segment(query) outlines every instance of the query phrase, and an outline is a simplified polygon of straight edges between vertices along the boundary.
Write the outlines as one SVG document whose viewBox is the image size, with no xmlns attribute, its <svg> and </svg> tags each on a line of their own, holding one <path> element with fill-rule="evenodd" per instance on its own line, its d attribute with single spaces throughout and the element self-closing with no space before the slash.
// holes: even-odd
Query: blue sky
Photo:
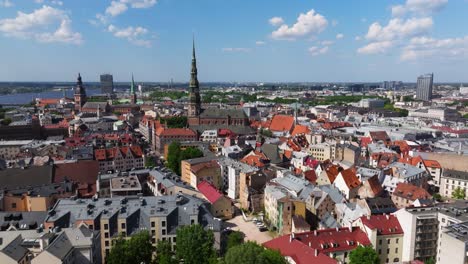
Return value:
<svg viewBox="0 0 468 264">
<path fill-rule="evenodd" d="M 335 0 L 94 0 L 0 0 L 0 81 L 73 81 L 79 71 L 85 81 L 97 81 L 100 73 L 111 72 L 117 81 L 129 81 L 133 72 L 137 81 L 187 81 L 189 77 L 192 32 L 196 39 L 200 81 L 373 81 L 392 80 L 415 81 L 418 74 L 434 72 L 436 81 L 468 82 L 468 15 L 468 0 L 406 0 L 392 1 L 358 0 L 349 1 Z"/>
</svg>

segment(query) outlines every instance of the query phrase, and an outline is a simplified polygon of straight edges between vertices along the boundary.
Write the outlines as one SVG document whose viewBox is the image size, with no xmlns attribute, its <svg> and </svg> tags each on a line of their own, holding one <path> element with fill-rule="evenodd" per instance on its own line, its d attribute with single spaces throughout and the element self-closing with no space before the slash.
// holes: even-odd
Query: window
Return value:
<svg viewBox="0 0 468 264">
<path fill-rule="evenodd" d="M 154 228 L 155 226 L 155 222 L 151 222 L 151 227 Z"/>
<path fill-rule="evenodd" d="M 387 241 L 387 244 L 390 244 L 391 242 L 391 240 L 389 238 Z"/>
<path fill-rule="evenodd" d="M 166 235 L 166 230 L 164 228 L 162 231 L 162 235 Z"/>
<path fill-rule="evenodd" d="M 194 223 L 194 220 L 192 218 L 191 220 L 191 225 L 195 224 Z"/>
<path fill-rule="evenodd" d="M 398 248 L 395 248 L 395 253 L 398 253 Z"/>
<path fill-rule="evenodd" d="M 108 247 L 109 245 L 109 241 L 105 241 L 105 246 Z"/>
<path fill-rule="evenodd" d="M 162 221 L 161 223 L 162 227 L 165 227 L 166 225 L 166 221 Z"/>
<path fill-rule="evenodd" d="M 108 224 L 104 224 L 104 230 L 108 230 L 109 226 Z"/>
<path fill-rule="evenodd" d="M 12 203 L 11 206 L 13 208 L 17 208 L 17 207 L 16 203 Z"/>
<path fill-rule="evenodd" d="M 382 240 L 380 238 L 379 242 L 379 245 L 382 245 Z"/>
<path fill-rule="evenodd" d="M 388 247 L 387 249 L 387 254 L 389 254 L 390 253 L 390 249 Z M 388 263 L 388 260 L 387 261 Z"/>
<path fill-rule="evenodd" d="M 378 250 L 378 251 L 379 256 L 380 255 L 382 254 L 381 249 Z"/>
<path fill-rule="evenodd" d="M 124 229 L 126 228 L 126 224 L 125 223 L 121 223 L 121 228 Z"/>
<path fill-rule="evenodd" d="M 109 238 L 109 233 L 107 232 L 104 233 L 105 238 Z"/>
<path fill-rule="evenodd" d="M 173 243 L 176 243 L 176 237 L 173 237 L 172 241 L 173 239 Z"/>
<path fill-rule="evenodd" d="M 399 243 L 399 238 L 396 238 L 396 243 Z"/>
</svg>

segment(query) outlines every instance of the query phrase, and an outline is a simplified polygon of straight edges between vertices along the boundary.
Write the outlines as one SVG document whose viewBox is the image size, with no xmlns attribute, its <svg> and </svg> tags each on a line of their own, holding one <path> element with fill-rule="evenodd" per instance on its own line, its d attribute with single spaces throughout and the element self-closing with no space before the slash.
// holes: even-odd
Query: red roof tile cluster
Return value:
<svg viewBox="0 0 468 264">
<path fill-rule="evenodd" d="M 454 129 L 450 127 L 444 126 L 432 126 L 433 129 L 435 129 L 439 130 L 443 132 L 454 134 L 462 135 L 463 134 L 468 134 L 468 129 L 459 129 L 461 130 Z"/>
<path fill-rule="evenodd" d="M 325 254 L 336 252 L 351 251 L 359 245 L 370 246 L 371 244 L 366 234 L 358 227 L 348 228 L 326 229 L 281 236 L 262 244 L 267 248 L 279 250 L 283 256 L 289 256 L 295 260 L 297 264 L 314 263 L 336 263 L 336 261 L 326 256 Z M 318 260 L 314 260 L 313 256 L 318 257 L 321 253 L 325 256 Z"/>
<path fill-rule="evenodd" d="M 39 99 L 36 105 L 39 107 L 44 107 L 48 105 L 55 105 L 59 104 L 60 100 L 61 99 L 51 98 L 45 98 L 43 99 Z"/>
<path fill-rule="evenodd" d="M 312 183 L 312 184 L 316 184 L 317 178 L 317 176 L 315 170 L 308 170 L 310 171 L 305 171 L 304 174 L 305 179 Z"/>
<path fill-rule="evenodd" d="M 363 224 L 373 230 L 377 230 L 379 235 L 388 235 L 403 234 L 403 231 L 398 220 L 398 218 L 393 215 L 372 215 L 368 216 L 364 216 L 360 218 Z"/>
<path fill-rule="evenodd" d="M 374 195 L 376 195 L 380 194 L 383 190 L 383 188 L 381 184 L 377 175 L 375 175 L 373 176 L 367 180 L 367 183 L 369 186 Z"/>
<path fill-rule="evenodd" d="M 213 204 L 220 199 L 220 198 L 224 196 L 211 184 L 209 182 L 203 181 L 197 185 L 197 188 L 210 203 Z"/>
<path fill-rule="evenodd" d="M 112 160 L 118 155 L 118 151 L 124 157 L 129 156 L 127 155 L 132 155 L 137 158 L 142 157 L 143 153 L 143 152 L 140 146 L 134 145 L 136 146 L 124 147 L 117 148 L 119 147 L 117 147 L 105 149 L 97 149 L 94 151 L 95 157 L 96 160 L 101 161 L 108 160 Z"/>
<path fill-rule="evenodd" d="M 383 141 L 384 143 L 389 142 L 391 141 L 388 135 L 385 131 L 370 131 L 369 134 L 373 142 L 376 143 L 380 141 Z"/>
<path fill-rule="evenodd" d="M 411 184 L 403 183 L 398 183 L 397 187 L 393 193 L 393 195 L 407 199 L 411 201 L 414 201 L 418 199 L 429 199 L 433 197 L 424 189 L 420 187 Z"/>
<path fill-rule="evenodd" d="M 356 175 L 356 168 L 354 167 L 352 167 L 342 171 L 341 170 L 341 174 L 348 188 L 351 189 L 358 187 L 361 183 L 359 179 Z"/>
<path fill-rule="evenodd" d="M 338 165 L 331 164 L 330 166 L 326 167 L 326 169 L 325 170 L 331 184 L 332 183 L 333 183 L 338 175 L 341 167 L 337 166 Z"/>
<path fill-rule="evenodd" d="M 249 165 L 252 166 L 260 168 L 264 167 L 266 165 L 263 161 L 264 159 L 259 155 L 249 155 L 251 156 L 246 156 L 242 159 L 240 161 Z"/>
<path fill-rule="evenodd" d="M 186 128 L 165 128 L 161 126 L 156 131 L 156 135 L 160 137 L 163 136 L 177 136 L 192 137 L 196 137 L 197 134 L 192 129 Z"/>
<path fill-rule="evenodd" d="M 423 162 L 426 167 L 431 168 L 441 168 L 441 166 L 439 162 L 435 160 L 424 160 Z"/>
<path fill-rule="evenodd" d="M 326 123 L 322 124 L 322 128 L 327 130 L 331 130 L 346 127 L 352 127 L 352 125 L 348 122 L 324 122 Z"/>
<path fill-rule="evenodd" d="M 291 136 L 293 136 L 301 134 L 309 134 L 311 131 L 309 127 L 308 126 L 300 125 L 296 125 L 293 130 L 291 134 Z"/>
<path fill-rule="evenodd" d="M 368 145 L 368 144 L 372 143 L 372 138 L 368 137 L 361 137 L 360 142 L 360 146 L 363 147 L 367 147 Z"/>
<path fill-rule="evenodd" d="M 285 115 L 274 115 L 272 119 L 269 129 L 272 131 L 279 132 L 291 132 L 293 128 L 294 124 L 294 118 L 293 116 Z"/>
</svg>

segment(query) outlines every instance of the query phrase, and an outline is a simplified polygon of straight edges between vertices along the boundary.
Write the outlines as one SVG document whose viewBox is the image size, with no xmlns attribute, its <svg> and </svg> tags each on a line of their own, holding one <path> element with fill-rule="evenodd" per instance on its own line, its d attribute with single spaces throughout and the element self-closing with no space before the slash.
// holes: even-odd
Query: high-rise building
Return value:
<svg viewBox="0 0 468 264">
<path fill-rule="evenodd" d="M 430 101 L 432 99 L 433 81 L 433 73 L 424 75 L 418 77 L 417 81 L 416 94 L 416 98 L 420 100 L 426 101 Z"/>
<path fill-rule="evenodd" d="M 101 93 L 105 94 L 109 94 L 113 93 L 113 87 L 114 89 L 113 82 L 113 75 L 109 74 L 103 74 L 101 75 L 100 75 Z"/>
</svg>

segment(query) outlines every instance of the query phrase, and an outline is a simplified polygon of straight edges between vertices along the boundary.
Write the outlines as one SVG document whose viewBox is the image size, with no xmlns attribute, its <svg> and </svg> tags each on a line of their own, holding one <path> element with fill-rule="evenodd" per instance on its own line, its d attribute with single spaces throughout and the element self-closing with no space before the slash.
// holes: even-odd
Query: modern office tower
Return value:
<svg viewBox="0 0 468 264">
<path fill-rule="evenodd" d="M 100 74 L 101 92 L 101 93 L 105 94 L 109 94 L 113 93 L 113 76 L 110 74 L 102 74 L 101 76 Z"/>
<path fill-rule="evenodd" d="M 416 98 L 420 100 L 426 101 L 430 101 L 432 99 L 433 81 L 433 73 L 424 75 L 418 77 L 417 81 L 416 94 Z"/>
</svg>

